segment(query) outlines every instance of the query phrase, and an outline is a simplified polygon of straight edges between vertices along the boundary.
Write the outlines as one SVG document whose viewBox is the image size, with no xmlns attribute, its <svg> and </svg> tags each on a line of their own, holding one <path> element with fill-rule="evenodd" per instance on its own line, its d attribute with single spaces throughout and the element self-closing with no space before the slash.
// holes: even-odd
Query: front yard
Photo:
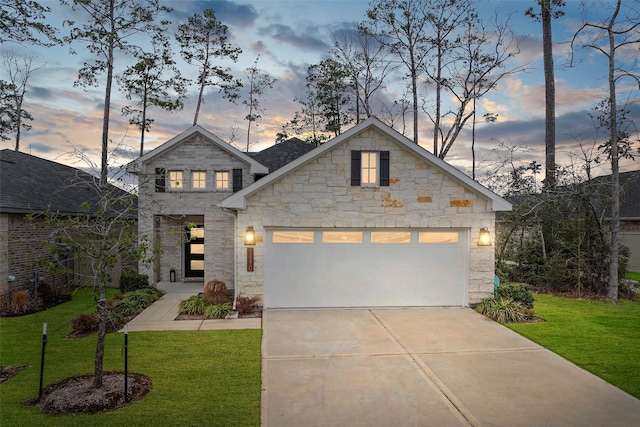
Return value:
<svg viewBox="0 0 640 427">
<path fill-rule="evenodd" d="M 572 299 L 542 294 L 535 294 L 534 312 L 542 317 L 546 322 L 506 325 L 511 329 L 560 355 L 586 370 L 598 376 L 634 396 L 640 399 L 640 301 L 621 300 L 616 306 L 608 302 L 583 299 Z"/>
<path fill-rule="evenodd" d="M 78 290 L 71 302 L 28 316 L 0 319 L 0 366 L 29 365 L 14 377 L 0 385 L 0 423 L 4 426 L 83 426 L 90 425 L 113 426 L 145 426 L 159 423 L 163 425 L 256 426 L 260 425 L 260 357 L 261 330 L 148 332 L 129 332 L 129 372 L 145 374 L 152 379 L 152 390 L 144 399 L 115 411 L 91 415 L 51 416 L 40 413 L 37 407 L 22 407 L 20 403 L 38 395 L 40 357 L 42 342 L 42 323 L 48 322 L 48 343 L 46 349 L 45 386 L 71 376 L 93 374 L 96 335 L 77 339 L 65 339 L 64 335 L 71 331 L 70 321 L 79 314 L 93 310 L 94 302 L 91 290 Z M 107 335 L 105 355 L 105 370 L 123 370 L 123 334 L 113 333 Z"/>
</svg>

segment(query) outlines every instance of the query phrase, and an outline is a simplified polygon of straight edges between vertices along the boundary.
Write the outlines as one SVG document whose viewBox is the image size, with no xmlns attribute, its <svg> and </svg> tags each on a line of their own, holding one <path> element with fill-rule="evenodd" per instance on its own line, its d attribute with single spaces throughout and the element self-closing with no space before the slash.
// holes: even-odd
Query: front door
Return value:
<svg viewBox="0 0 640 427">
<path fill-rule="evenodd" d="M 204 229 L 202 225 L 198 225 L 186 230 L 186 234 L 187 240 L 185 244 L 185 277 L 204 277 Z"/>
</svg>

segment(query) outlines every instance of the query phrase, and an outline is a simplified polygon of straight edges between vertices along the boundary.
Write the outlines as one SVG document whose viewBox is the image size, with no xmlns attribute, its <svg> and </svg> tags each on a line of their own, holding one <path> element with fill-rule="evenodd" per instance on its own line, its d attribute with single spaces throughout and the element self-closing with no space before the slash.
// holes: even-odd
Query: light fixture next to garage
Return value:
<svg viewBox="0 0 640 427">
<path fill-rule="evenodd" d="M 255 245 L 255 233 L 253 227 L 254 226 L 248 226 L 245 233 L 244 240 L 244 244 L 249 246 L 251 245 Z"/>
<path fill-rule="evenodd" d="M 481 228 L 480 229 L 478 241 L 478 246 L 491 246 L 492 242 L 491 241 L 491 235 L 489 229 L 485 227 Z"/>
</svg>

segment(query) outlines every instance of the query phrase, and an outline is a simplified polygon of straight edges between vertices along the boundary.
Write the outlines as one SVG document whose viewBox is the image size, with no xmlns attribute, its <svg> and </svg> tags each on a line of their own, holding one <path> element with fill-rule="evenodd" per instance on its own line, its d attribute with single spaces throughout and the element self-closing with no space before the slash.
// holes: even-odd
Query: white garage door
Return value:
<svg viewBox="0 0 640 427">
<path fill-rule="evenodd" d="M 341 230 L 329 229 L 301 230 L 283 229 L 267 229 L 265 243 L 265 287 L 264 302 L 265 308 L 417 306 L 460 306 L 466 303 L 468 268 L 468 239 L 466 230 L 451 230 L 345 229 Z"/>
</svg>

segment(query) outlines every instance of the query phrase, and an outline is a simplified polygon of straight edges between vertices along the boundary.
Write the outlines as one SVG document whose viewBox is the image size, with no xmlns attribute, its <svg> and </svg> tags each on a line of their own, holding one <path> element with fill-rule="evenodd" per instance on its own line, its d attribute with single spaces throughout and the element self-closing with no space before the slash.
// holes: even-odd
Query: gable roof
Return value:
<svg viewBox="0 0 640 427">
<path fill-rule="evenodd" d="M 491 201 L 490 208 L 494 211 L 507 211 L 512 209 L 511 204 L 457 169 L 413 142 L 375 118 L 369 118 L 338 136 L 318 147 L 281 168 L 222 201 L 221 206 L 226 208 L 241 209 L 246 209 L 246 198 L 305 164 L 328 152 L 345 141 L 369 128 L 374 128 L 381 133 L 387 136 L 408 151 L 425 160 L 429 163 L 437 167 L 445 174 L 469 189 Z"/>
<path fill-rule="evenodd" d="M 199 125 L 195 125 L 181 133 L 159 146 L 133 161 L 127 165 L 127 171 L 134 174 L 142 170 L 142 164 L 151 159 L 170 150 L 196 134 L 200 134 L 210 141 L 219 148 L 240 159 L 250 165 L 249 174 L 266 174 L 270 171 L 266 166 L 231 145 L 205 129 Z"/>
<path fill-rule="evenodd" d="M 253 153 L 249 153 L 252 157 L 264 165 L 268 167 L 270 172 L 274 172 L 284 166 L 312 150 L 317 147 L 298 138 L 291 138 L 282 142 L 278 143 L 259 152 Z"/>
<path fill-rule="evenodd" d="M 95 207 L 101 195 L 98 189 L 99 178 L 78 169 L 28 154 L 4 148 L 0 153 L 0 212 L 7 213 L 41 213 L 47 210 L 63 214 L 76 215 L 83 212 L 81 206 L 86 202 Z M 116 187 L 109 186 L 115 197 L 131 197 L 130 193 Z M 132 217 L 137 216 L 136 212 L 131 212 Z"/>
</svg>

